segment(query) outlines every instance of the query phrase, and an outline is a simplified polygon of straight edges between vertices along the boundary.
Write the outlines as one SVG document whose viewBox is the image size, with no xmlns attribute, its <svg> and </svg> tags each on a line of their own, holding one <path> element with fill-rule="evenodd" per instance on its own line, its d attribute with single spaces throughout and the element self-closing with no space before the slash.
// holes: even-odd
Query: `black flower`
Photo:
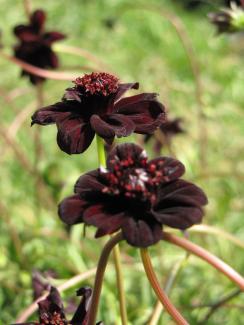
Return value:
<svg viewBox="0 0 244 325">
<path fill-rule="evenodd" d="M 82 296 L 81 301 L 73 317 L 70 321 L 67 320 L 64 311 L 64 309 L 60 295 L 58 291 L 55 287 L 51 287 L 50 292 L 46 299 L 43 300 L 38 303 L 39 307 L 39 322 L 31 322 L 27 323 L 15 324 L 16 325 L 72 325 L 86 325 L 88 320 L 89 313 L 90 301 L 92 293 L 92 289 L 88 287 L 83 287 L 77 291 L 77 296 Z M 103 325 L 103 322 L 98 322 L 97 325 Z"/>
<path fill-rule="evenodd" d="M 160 126 L 165 119 L 165 113 L 164 106 L 156 100 L 157 94 L 153 93 L 144 93 L 120 99 L 124 93 L 130 89 L 138 89 L 139 83 L 119 84 L 117 78 L 112 75 L 105 73 L 92 73 L 81 78 L 77 78 L 74 82 L 75 86 L 67 89 L 62 101 L 50 106 L 45 107 L 36 111 L 32 118 L 32 124 L 36 123 L 42 125 L 46 125 L 56 123 L 58 129 L 57 142 L 61 150 L 69 154 L 75 154 L 84 152 L 90 145 L 96 133 L 104 139 L 108 144 L 112 143 L 115 136 L 120 137 L 125 137 L 129 135 L 133 132 L 145 134 L 153 132 L 156 128 Z"/>
<path fill-rule="evenodd" d="M 113 233 L 121 229 L 125 239 L 133 246 L 144 247 L 154 244 L 162 238 L 162 226 L 166 225 L 175 228 L 184 229 L 201 222 L 203 214 L 202 206 L 207 203 L 207 199 L 203 191 L 192 183 L 179 179 L 184 173 L 185 169 L 182 163 L 172 158 L 162 157 L 148 161 L 145 153 L 140 147 L 133 144 L 121 144 L 111 151 L 107 160 L 107 170 L 95 170 L 81 176 L 75 186 L 75 195 L 64 199 L 59 206 L 59 216 L 66 223 L 70 225 L 78 223 L 97 226 L 96 237 Z"/>
<path fill-rule="evenodd" d="M 221 9 L 217 12 L 213 13 L 209 13 L 208 17 L 209 17 L 211 23 L 215 25 L 217 27 L 217 31 L 219 34 L 224 33 L 232 33 L 239 32 L 244 30 L 244 11 L 242 6 L 238 7 L 235 3 L 232 2 L 230 6 L 230 10 L 229 8 L 225 8 Z"/>
<path fill-rule="evenodd" d="M 168 120 L 161 125 L 158 131 L 157 135 L 145 135 L 144 142 L 147 143 L 153 137 L 155 141 L 154 146 L 154 150 L 158 155 L 164 146 L 165 145 L 169 145 L 173 136 L 180 134 L 181 134 L 185 132 L 181 125 L 182 123 L 182 119 L 180 118 L 174 118 L 176 119 Z"/>
<path fill-rule="evenodd" d="M 30 21 L 28 25 L 19 25 L 14 28 L 14 33 L 18 39 L 19 39 L 20 43 L 14 47 L 14 51 L 15 57 L 24 61 L 30 64 L 40 68 L 58 68 L 58 59 L 57 55 L 53 52 L 51 47 L 52 43 L 61 40 L 65 38 L 65 35 L 57 31 L 47 32 L 44 31 L 44 26 L 46 18 L 46 13 L 42 10 L 36 10 L 30 17 Z M 34 75 L 28 72 L 23 70 L 22 75 L 30 76 L 29 77 L 32 84 L 36 84 L 44 80 L 44 78 Z"/>
</svg>

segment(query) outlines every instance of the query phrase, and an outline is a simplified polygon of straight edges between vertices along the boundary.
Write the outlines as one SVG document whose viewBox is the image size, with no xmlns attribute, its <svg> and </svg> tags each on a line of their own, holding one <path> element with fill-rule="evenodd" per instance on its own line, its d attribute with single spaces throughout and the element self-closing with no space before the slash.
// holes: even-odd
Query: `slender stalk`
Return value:
<svg viewBox="0 0 244 325">
<path fill-rule="evenodd" d="M 77 275 L 66 281 L 62 284 L 58 286 L 57 285 L 58 292 L 62 292 L 70 288 L 87 279 L 91 277 L 96 274 L 96 269 L 91 269 L 81 274 Z M 15 322 L 17 323 L 21 323 L 26 321 L 38 308 L 38 307 L 37 303 L 47 297 L 48 293 L 46 293 L 40 297 L 30 305 L 23 311 L 21 313 Z"/>
<path fill-rule="evenodd" d="M 116 279 L 119 297 L 120 314 L 121 316 L 122 325 L 127 325 L 127 319 L 126 304 L 124 286 L 123 282 L 123 278 L 121 262 L 121 258 L 119 246 L 118 245 L 114 248 L 113 253 L 114 260 L 116 275 Z M 98 157 L 100 168 L 102 167 L 105 168 L 106 166 L 106 160 L 103 139 L 97 135 L 96 136 Z"/>
<path fill-rule="evenodd" d="M 110 238 L 110 239 L 106 244 L 103 249 L 98 263 L 93 292 L 90 308 L 89 317 L 87 324 L 88 325 L 95 325 L 96 323 L 96 318 L 101 291 L 102 287 L 103 279 L 105 271 L 111 251 L 112 251 L 116 244 L 118 244 L 123 238 L 122 233 L 119 233 L 114 236 Z"/>
<path fill-rule="evenodd" d="M 189 324 L 179 312 L 176 308 L 171 302 L 165 292 L 161 288 L 154 271 L 151 262 L 150 257 L 146 248 L 144 248 L 140 250 L 141 256 L 145 271 L 147 275 L 149 281 L 155 293 L 162 304 L 167 311 L 175 321 L 177 325 L 189 325 Z"/>
<path fill-rule="evenodd" d="M 184 257 L 177 261 L 174 265 L 166 281 L 164 288 L 165 293 L 169 295 L 175 283 L 178 276 L 183 268 L 186 264 L 189 258 L 190 254 L 187 252 Z M 158 300 L 156 304 L 152 314 L 149 320 L 148 325 L 157 325 L 159 321 L 161 314 L 163 310 L 163 307 L 160 301 Z"/>
<path fill-rule="evenodd" d="M 238 285 L 243 292 L 244 290 L 244 278 L 232 268 L 217 257 L 201 247 L 187 240 L 188 239 L 178 237 L 173 235 L 169 233 L 163 232 L 163 240 L 167 241 L 177 246 L 181 247 L 191 253 L 199 257 L 204 260 L 215 268 L 219 271 L 224 274 L 232 281 Z"/>
<path fill-rule="evenodd" d="M 23 4 L 25 12 L 26 15 L 28 19 L 30 18 L 31 14 L 31 5 L 30 0 L 23 0 Z"/>
</svg>

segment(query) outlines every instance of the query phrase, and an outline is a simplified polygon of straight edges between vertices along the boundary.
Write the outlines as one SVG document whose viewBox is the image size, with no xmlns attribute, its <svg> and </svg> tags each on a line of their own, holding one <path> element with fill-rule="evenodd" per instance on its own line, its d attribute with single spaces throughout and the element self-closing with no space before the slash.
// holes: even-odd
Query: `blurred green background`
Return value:
<svg viewBox="0 0 244 325">
<path fill-rule="evenodd" d="M 243 190 L 244 168 L 243 151 L 244 115 L 243 111 L 244 97 L 243 87 L 244 75 L 243 55 L 244 51 L 244 36 L 240 35 L 217 37 L 214 29 L 207 20 L 207 12 L 215 7 L 205 7 L 193 12 L 184 10 L 177 1 L 155 0 L 128 1 L 120 0 L 80 0 L 64 1 L 32 0 L 32 9 L 43 8 L 48 14 L 46 30 L 58 30 L 68 35 L 66 40 L 56 46 L 61 60 L 60 70 L 84 73 L 83 66 L 104 69 L 88 59 L 75 55 L 62 53 L 62 44 L 76 46 L 87 50 L 98 58 L 125 82 L 140 81 L 140 91 L 160 93 L 160 100 L 166 105 L 169 117 L 183 117 L 186 133 L 173 140 L 172 149 L 177 158 L 185 164 L 187 173 L 184 178 L 193 181 L 203 188 L 209 197 L 204 223 L 225 230 L 240 239 L 244 236 L 243 209 Z M 68 231 L 58 218 L 56 206 L 63 197 L 72 194 L 74 181 L 84 172 L 97 167 L 96 149 L 94 144 L 82 155 L 69 156 L 59 150 L 56 143 L 56 127 L 52 126 L 41 129 L 43 153 L 38 159 L 37 166 L 41 181 L 38 187 L 33 167 L 35 163 L 34 128 L 30 128 L 30 116 L 37 107 L 35 88 L 30 85 L 27 79 L 19 78 L 20 68 L 0 57 L 1 76 L 0 81 L 0 164 L 1 171 L 0 194 L 0 321 L 3 325 L 10 324 L 32 301 L 31 273 L 34 268 L 43 271 L 54 270 L 59 283 L 77 274 L 95 267 L 102 247 L 108 238 L 93 240 L 94 228 L 88 228 L 86 238 L 83 238 L 83 226 L 77 226 Z M 199 304 L 208 304 L 236 289 L 234 284 L 197 258 L 191 257 L 179 275 L 170 296 L 175 305 L 180 309 L 190 324 L 199 324 L 210 308 L 195 308 Z M 157 300 L 148 283 L 141 264 L 138 251 L 122 243 L 125 284 L 129 323 L 135 325 L 147 324 Z M 190 239 L 213 252 L 241 273 L 244 267 L 243 250 L 225 238 L 218 235 L 190 232 Z M 16 40 L 12 33 L 12 28 L 19 23 L 25 23 L 26 19 L 22 1 L 0 0 L 1 22 L 3 52 L 11 54 Z M 107 324 L 120 324 L 114 269 L 111 263 L 107 270 L 102 293 L 99 318 Z M 185 252 L 162 242 L 150 249 L 154 266 L 163 286 L 175 263 L 185 256 Z M 205 324 L 243 324 L 244 298 L 240 295 L 216 311 Z M 47 106 L 61 99 L 65 88 L 72 84 L 68 81 L 48 80 L 44 86 L 44 101 Z M 75 294 L 76 286 L 62 293 L 65 302 Z M 157 324 L 173 324 L 167 314 L 163 313 Z M 150 157 L 154 156 L 151 141 L 146 146 Z M 84 283 L 92 286 L 93 277 Z M 141 140 L 130 137 L 130 141 Z M 165 149 L 162 154 L 169 154 Z"/>
</svg>

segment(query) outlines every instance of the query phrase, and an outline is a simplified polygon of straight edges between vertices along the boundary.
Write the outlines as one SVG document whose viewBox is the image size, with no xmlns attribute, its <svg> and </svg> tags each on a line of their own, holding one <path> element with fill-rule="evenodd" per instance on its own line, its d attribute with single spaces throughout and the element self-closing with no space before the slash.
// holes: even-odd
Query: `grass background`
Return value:
<svg viewBox="0 0 244 325">
<path fill-rule="evenodd" d="M 203 223 L 219 227 L 241 239 L 244 235 L 243 212 L 243 134 L 244 130 L 243 113 L 244 94 L 243 90 L 244 68 L 243 62 L 244 40 L 242 35 L 216 37 L 214 30 L 206 18 L 207 7 L 197 12 L 187 12 L 174 2 L 155 0 L 150 2 L 150 8 L 156 6 L 154 12 L 149 9 L 148 1 L 144 0 L 134 2 L 121 0 L 84 1 L 80 0 L 64 1 L 32 0 L 33 9 L 42 8 L 48 13 L 47 29 L 63 31 L 69 37 L 62 43 L 84 48 L 98 57 L 125 82 L 140 81 L 140 91 L 159 92 L 161 102 L 166 104 L 169 117 L 183 117 L 186 134 L 175 139 L 173 143 L 173 149 L 178 159 L 184 162 L 187 171 L 184 179 L 193 180 L 204 189 L 210 200 Z M 45 182 L 41 201 L 36 199 L 36 181 L 15 155 L 12 146 L 6 143 L 6 134 L 24 109 L 30 104 L 30 113 L 19 130 L 11 140 L 31 166 L 34 162 L 34 128 L 29 128 L 31 111 L 35 109 L 36 92 L 26 79 L 19 79 L 20 68 L 0 57 L 0 120 L 2 132 L 0 138 L 1 201 L 0 208 L 0 321 L 3 325 L 10 324 L 32 300 L 31 275 L 32 270 L 54 270 L 59 281 L 64 280 L 95 266 L 106 239 L 93 240 L 94 228 L 87 229 L 87 238 L 82 238 L 83 226 L 76 226 L 68 232 L 57 217 L 56 204 L 64 197 L 72 193 L 74 183 L 79 175 L 97 166 L 96 150 L 94 144 L 82 155 L 69 156 L 59 150 L 55 142 L 56 132 L 54 125 L 40 130 L 45 151 L 38 161 L 38 169 Z M 191 324 L 199 324 L 209 308 L 192 308 L 193 304 L 210 303 L 234 289 L 234 285 L 223 276 L 195 257 L 191 257 L 179 276 L 171 296 L 172 300 Z M 146 324 L 156 300 L 143 271 L 138 252 L 124 243 L 122 245 L 128 316 L 131 325 Z M 243 251 L 225 239 L 218 236 L 190 233 L 191 240 L 210 250 L 241 273 L 244 267 Z M 10 53 L 16 41 L 12 34 L 13 26 L 26 21 L 22 1 L 0 0 L 2 40 L 5 53 Z M 112 264 L 108 267 L 103 289 L 99 318 L 107 324 L 120 324 L 114 270 Z M 199 127 L 198 112 L 199 107 L 196 97 L 195 82 L 190 64 L 182 43 L 173 26 L 166 18 L 169 13 L 182 24 L 194 49 L 194 57 L 200 67 L 201 86 L 204 116 Z M 184 252 L 163 242 L 150 249 L 154 266 L 163 285 L 175 262 L 184 256 Z M 206 324 L 242 324 L 244 303 L 243 296 L 239 296 L 227 305 L 216 311 Z M 51 104 L 60 99 L 69 82 L 49 80 L 44 84 L 45 104 Z M 85 65 L 93 66 L 91 62 L 81 57 L 60 53 L 61 69 L 76 70 Z M 203 125 L 206 130 L 205 163 L 202 167 L 199 137 Z M 173 324 L 167 314 L 163 313 L 158 324 Z M 75 294 L 75 287 L 62 294 L 64 301 Z M 146 147 L 151 158 L 153 154 L 151 142 Z M 84 284 L 92 285 L 93 278 Z M 21 95 L 16 97 L 16 89 Z"/>
</svg>

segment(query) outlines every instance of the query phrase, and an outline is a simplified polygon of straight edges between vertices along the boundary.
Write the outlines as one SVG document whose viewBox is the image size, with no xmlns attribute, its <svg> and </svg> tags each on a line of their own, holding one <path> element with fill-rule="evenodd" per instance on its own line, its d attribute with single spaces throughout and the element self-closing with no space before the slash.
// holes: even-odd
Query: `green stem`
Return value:
<svg viewBox="0 0 244 325">
<path fill-rule="evenodd" d="M 116 279 L 119 297 L 120 313 L 121 317 L 122 325 L 127 325 L 127 316 L 126 307 L 125 294 L 123 280 L 122 268 L 121 263 L 121 259 L 119 245 L 118 245 L 113 249 L 114 265 L 115 263 Z M 106 167 L 106 159 L 103 141 L 103 139 L 97 135 L 96 136 L 97 146 L 97 150 L 99 165 L 104 168 Z"/>
</svg>

